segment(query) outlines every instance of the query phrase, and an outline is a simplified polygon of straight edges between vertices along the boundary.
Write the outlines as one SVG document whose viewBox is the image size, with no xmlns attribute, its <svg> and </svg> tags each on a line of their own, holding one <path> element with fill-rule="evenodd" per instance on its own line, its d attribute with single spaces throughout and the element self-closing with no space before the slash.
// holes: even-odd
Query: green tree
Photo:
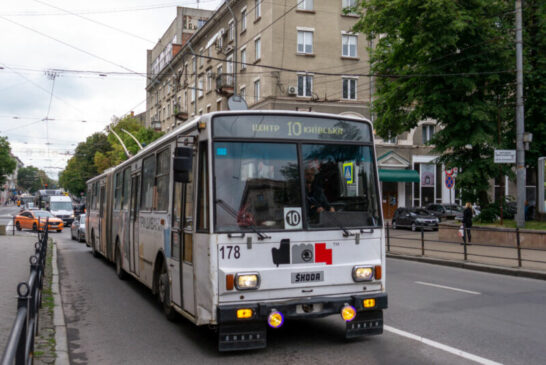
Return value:
<svg viewBox="0 0 546 365">
<path fill-rule="evenodd" d="M 74 156 L 68 161 L 67 166 L 59 175 L 59 184 L 66 190 L 75 195 L 78 195 L 86 190 L 85 182 L 99 173 L 94 163 L 94 157 L 97 152 L 105 153 L 111 150 L 112 148 L 105 134 L 98 132 L 87 138 L 85 142 L 78 143 Z"/>
<path fill-rule="evenodd" d="M 17 184 L 22 188 L 32 194 L 38 190 L 43 188 L 42 176 L 39 175 L 40 170 L 32 165 L 27 167 L 22 167 L 18 169 L 17 176 Z"/>
<path fill-rule="evenodd" d="M 9 143 L 6 137 L 0 137 L 0 185 L 3 185 L 6 181 L 7 175 L 13 173 L 16 167 L 16 160 L 12 157 L 11 152 L 11 148 Z"/>
<path fill-rule="evenodd" d="M 362 16 L 353 29 L 375 39 L 375 47 L 372 51 L 372 72 L 378 77 L 373 111 L 376 115 L 375 129 L 382 136 L 401 133 L 417 126 L 419 121 L 430 119 L 435 120 L 440 127 L 431 142 L 441 156 L 440 161 L 448 167 L 458 167 L 463 170 L 457 177 L 458 186 L 462 187 L 465 199 L 472 200 L 478 198 L 483 207 L 488 204 L 489 179 L 499 174 L 499 168 L 493 162 L 493 152 L 495 148 L 512 142 L 506 140 L 506 131 L 513 129 L 515 66 L 513 1 L 501 0 L 471 0 L 463 1 L 441 0 L 364 0 L 356 9 Z M 498 138 L 499 132 L 503 137 L 499 143 Z"/>
</svg>

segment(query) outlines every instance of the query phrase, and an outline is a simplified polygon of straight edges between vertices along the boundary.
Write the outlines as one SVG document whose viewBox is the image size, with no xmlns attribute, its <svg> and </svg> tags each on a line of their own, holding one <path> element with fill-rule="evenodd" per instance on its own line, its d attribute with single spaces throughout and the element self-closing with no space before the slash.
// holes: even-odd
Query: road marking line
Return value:
<svg viewBox="0 0 546 365">
<path fill-rule="evenodd" d="M 482 294 L 479 292 L 462 289 L 446 286 L 441 285 L 437 284 L 429 283 L 419 281 L 415 281 L 415 283 L 423 285 L 435 287 L 452 290 L 466 293 L 471 294 L 478 295 Z"/>
<path fill-rule="evenodd" d="M 496 362 L 464 351 L 429 339 L 401 330 L 392 327 L 384 324 L 384 330 L 388 331 L 393 333 L 425 344 L 453 354 L 478 363 L 488 365 L 501 365 L 501 363 Z"/>
</svg>

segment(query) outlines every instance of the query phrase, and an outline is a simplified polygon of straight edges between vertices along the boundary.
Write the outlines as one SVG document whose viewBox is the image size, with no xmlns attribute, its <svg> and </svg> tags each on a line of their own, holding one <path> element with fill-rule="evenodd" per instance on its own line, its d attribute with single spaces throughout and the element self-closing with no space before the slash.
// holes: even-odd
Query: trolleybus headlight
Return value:
<svg viewBox="0 0 546 365">
<path fill-rule="evenodd" d="M 361 281 L 369 281 L 373 279 L 373 275 L 374 271 L 372 267 L 369 267 L 355 266 L 352 272 L 353 280 L 358 282 Z"/>
<path fill-rule="evenodd" d="M 346 305 L 342 308 L 341 313 L 342 318 L 347 322 L 352 321 L 356 316 L 356 309 L 352 306 L 348 304 L 344 304 Z"/>
<path fill-rule="evenodd" d="M 236 275 L 235 280 L 235 285 L 238 290 L 242 290 L 257 289 L 259 286 L 260 282 L 260 278 L 258 273 L 241 273 Z"/>
<path fill-rule="evenodd" d="M 284 322 L 284 318 L 281 312 L 279 312 L 275 310 L 274 310 L 269 314 L 268 319 L 268 323 L 270 327 L 274 328 L 278 328 L 282 326 Z"/>
</svg>

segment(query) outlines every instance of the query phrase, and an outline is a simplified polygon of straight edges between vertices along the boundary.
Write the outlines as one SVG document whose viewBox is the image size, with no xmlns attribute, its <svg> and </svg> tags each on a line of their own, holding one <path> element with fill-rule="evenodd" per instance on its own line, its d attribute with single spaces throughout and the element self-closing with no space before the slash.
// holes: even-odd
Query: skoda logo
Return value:
<svg viewBox="0 0 546 365">
<path fill-rule="evenodd" d="M 306 249 L 302 251 L 301 256 L 302 260 L 306 262 L 310 262 L 313 258 L 313 254 L 311 250 L 307 249 Z"/>
</svg>

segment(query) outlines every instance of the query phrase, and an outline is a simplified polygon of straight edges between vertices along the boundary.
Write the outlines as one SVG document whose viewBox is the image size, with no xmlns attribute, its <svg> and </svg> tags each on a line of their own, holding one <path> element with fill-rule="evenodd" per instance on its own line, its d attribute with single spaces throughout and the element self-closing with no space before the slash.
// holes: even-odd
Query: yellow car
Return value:
<svg viewBox="0 0 546 365">
<path fill-rule="evenodd" d="M 26 210 L 19 213 L 15 218 L 15 224 L 16 228 L 20 231 L 23 229 L 31 229 L 34 231 L 43 231 L 46 225 L 46 220 L 48 223 L 48 231 L 53 231 L 62 232 L 63 228 L 63 223 L 62 219 L 57 218 L 47 211 L 41 210 Z"/>
</svg>

